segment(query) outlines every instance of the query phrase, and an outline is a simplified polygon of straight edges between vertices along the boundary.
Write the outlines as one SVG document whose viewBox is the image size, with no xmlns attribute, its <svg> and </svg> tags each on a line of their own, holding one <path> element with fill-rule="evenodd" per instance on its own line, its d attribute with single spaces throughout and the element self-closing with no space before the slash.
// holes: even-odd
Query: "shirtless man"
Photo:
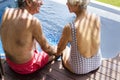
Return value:
<svg viewBox="0 0 120 80">
<path fill-rule="evenodd" d="M 56 49 L 55 51 L 52 46 L 49 45 L 45 38 L 45 37 L 42 32 L 41 24 L 37 18 L 33 16 L 33 14 L 38 13 L 42 4 L 43 4 L 42 0 L 18 0 L 18 8 L 15 9 L 11 8 L 6 9 L 4 13 L 2 18 L 2 22 L 0 32 L 3 48 L 5 52 L 6 58 L 6 60 L 9 66 L 16 72 L 22 74 L 28 74 L 33 72 L 41 68 L 50 61 L 53 57 L 49 55 L 51 55 L 56 53 Z M 34 44 L 35 40 L 40 44 L 41 48 L 43 51 L 40 53 L 35 49 Z"/>
</svg>

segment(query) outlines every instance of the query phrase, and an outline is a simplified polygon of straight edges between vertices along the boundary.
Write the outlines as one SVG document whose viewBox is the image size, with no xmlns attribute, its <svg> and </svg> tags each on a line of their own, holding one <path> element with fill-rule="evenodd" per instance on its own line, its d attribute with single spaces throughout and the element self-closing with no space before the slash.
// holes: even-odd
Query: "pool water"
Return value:
<svg viewBox="0 0 120 80">
<path fill-rule="evenodd" d="M 42 28 L 45 36 L 50 44 L 53 45 L 57 45 L 58 42 L 60 38 L 61 32 L 62 34 L 62 30 L 65 24 L 69 23 L 67 22 L 72 22 L 73 19 L 74 21 L 75 16 L 74 14 L 70 14 L 66 5 L 55 2 L 52 0 L 44 0 L 44 4 L 41 8 L 40 13 L 33 15 L 35 16 L 39 19 L 42 24 Z M 120 40 L 119 36 L 116 35 L 120 35 L 120 30 L 119 32 L 120 28 L 120 22 L 118 22 L 102 17 L 101 18 L 101 25 L 102 23 L 101 28 L 101 51 L 104 58 L 106 58 L 115 57 L 120 50 Z M 1 41 L 0 42 L 0 54 L 4 54 L 4 50 L 3 52 Z M 0 19 L 2 15 L 2 12 L 4 11 L 4 7 L 2 10 L 0 6 Z M 40 47 L 41 46 L 37 45 L 39 50 L 41 51 Z M 91 9 L 90 11 L 92 11 Z M 114 23 L 114 27 L 113 25 Z"/>
<path fill-rule="evenodd" d="M 74 17 L 74 14 L 69 14 L 68 10 L 66 6 L 61 4 L 58 5 L 58 3 L 48 0 L 44 0 L 44 5 L 42 5 L 40 12 L 40 13 L 33 15 L 36 17 L 41 20 L 39 21 L 42 23 L 42 27 L 44 34 L 48 41 L 51 45 L 57 45 L 58 42 L 61 34 L 62 32 L 62 28 L 63 30 L 64 25 L 71 21 Z M 0 52 L 1 54 L 5 52 L 3 51 L 1 41 L 0 42 Z M 41 50 L 39 45 L 38 44 L 38 49 Z M 0 18 L 2 17 L 0 14 Z"/>
<path fill-rule="evenodd" d="M 60 36 L 62 32 L 62 30 L 66 23 L 67 24 L 69 22 L 70 22 L 75 18 L 74 14 L 70 14 L 67 8 L 67 6 L 60 4 L 57 3 L 49 0 L 44 0 L 44 5 L 42 6 L 39 14 L 35 14 L 34 16 L 35 16 L 39 19 L 42 24 L 42 26 L 43 32 L 47 40 L 50 44 L 55 46 L 55 44 L 56 46 L 60 38 Z M 39 46 L 38 44 L 38 49 L 41 50 Z"/>
</svg>

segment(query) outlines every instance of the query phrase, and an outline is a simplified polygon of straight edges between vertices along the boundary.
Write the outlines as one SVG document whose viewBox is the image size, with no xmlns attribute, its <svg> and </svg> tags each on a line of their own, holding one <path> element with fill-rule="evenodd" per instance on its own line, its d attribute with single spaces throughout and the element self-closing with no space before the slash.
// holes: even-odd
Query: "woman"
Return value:
<svg viewBox="0 0 120 80">
<path fill-rule="evenodd" d="M 98 69 L 99 65 L 100 67 L 101 61 L 100 44 L 100 21 L 99 17 L 94 14 L 88 13 L 87 10 L 87 6 L 90 1 L 88 0 L 67 0 L 67 5 L 70 12 L 71 13 L 75 13 L 76 17 L 74 21 L 73 22 L 66 25 L 63 30 L 60 40 L 58 44 L 57 53 L 58 55 L 61 55 L 62 52 L 62 59 L 64 67 L 66 68 L 73 73 L 78 74 L 85 74 L 97 69 Z M 70 47 L 65 46 L 69 43 L 70 43 Z"/>
</svg>

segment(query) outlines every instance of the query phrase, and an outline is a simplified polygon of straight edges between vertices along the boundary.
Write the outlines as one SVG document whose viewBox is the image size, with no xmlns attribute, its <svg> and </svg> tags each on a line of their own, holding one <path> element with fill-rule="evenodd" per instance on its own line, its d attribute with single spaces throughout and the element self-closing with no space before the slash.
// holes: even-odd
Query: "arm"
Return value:
<svg viewBox="0 0 120 80">
<path fill-rule="evenodd" d="M 45 37 L 42 31 L 41 25 L 38 19 L 36 19 L 32 22 L 34 22 L 32 28 L 33 26 L 32 30 L 33 38 L 37 40 L 36 41 L 40 44 L 41 48 L 42 49 L 44 49 L 42 50 L 49 54 L 55 54 L 57 52 L 52 48 L 54 47 L 50 46 Z"/>
<path fill-rule="evenodd" d="M 57 50 L 57 54 L 60 55 L 64 49 L 65 49 L 67 44 L 70 40 L 70 38 L 71 30 L 69 26 L 71 25 L 66 25 L 63 30 L 60 40 L 58 44 Z"/>
</svg>

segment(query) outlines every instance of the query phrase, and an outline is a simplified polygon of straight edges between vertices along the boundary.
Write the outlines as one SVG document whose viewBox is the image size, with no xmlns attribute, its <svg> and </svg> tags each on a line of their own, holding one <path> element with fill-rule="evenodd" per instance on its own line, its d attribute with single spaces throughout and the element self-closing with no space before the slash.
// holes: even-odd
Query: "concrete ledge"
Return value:
<svg viewBox="0 0 120 80">
<path fill-rule="evenodd" d="M 108 4 L 100 2 L 95 0 L 91 0 L 91 2 L 99 5 L 113 9 L 120 11 L 120 7 L 118 7 Z"/>
</svg>

